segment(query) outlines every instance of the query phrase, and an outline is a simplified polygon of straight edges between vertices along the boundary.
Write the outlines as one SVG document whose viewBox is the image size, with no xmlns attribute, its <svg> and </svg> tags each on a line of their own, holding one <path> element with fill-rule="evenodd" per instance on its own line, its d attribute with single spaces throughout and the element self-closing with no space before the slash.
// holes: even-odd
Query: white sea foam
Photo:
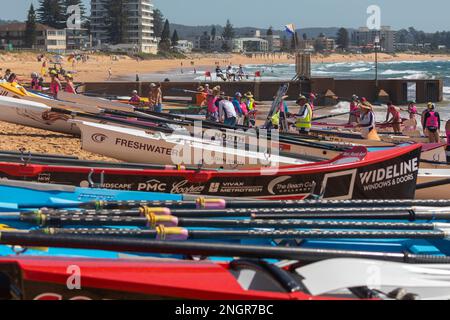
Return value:
<svg viewBox="0 0 450 320">
<path fill-rule="evenodd" d="M 397 70 L 389 69 L 382 72 L 383 75 L 389 75 L 406 74 L 424 74 L 424 72 L 419 70 Z"/>
<path fill-rule="evenodd" d="M 362 67 L 360 68 L 355 68 L 349 71 L 352 72 L 366 72 L 372 70 L 372 68 Z"/>
</svg>

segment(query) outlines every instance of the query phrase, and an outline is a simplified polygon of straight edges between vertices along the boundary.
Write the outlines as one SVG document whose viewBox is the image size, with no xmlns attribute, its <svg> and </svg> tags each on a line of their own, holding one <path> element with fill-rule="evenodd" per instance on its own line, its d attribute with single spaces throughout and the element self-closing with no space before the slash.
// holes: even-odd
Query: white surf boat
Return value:
<svg viewBox="0 0 450 320">
<path fill-rule="evenodd" d="M 279 166 L 300 165 L 310 163 L 308 161 L 280 156 L 258 151 L 270 149 L 270 142 L 255 150 L 245 150 L 226 147 L 199 139 L 181 135 L 147 132 L 143 130 L 113 126 L 109 125 L 82 121 L 72 121 L 81 129 L 82 146 L 84 150 L 127 162 L 149 164 L 199 166 L 203 168 L 244 169 Z"/>
<path fill-rule="evenodd" d="M 79 129 L 75 124 L 67 122 L 71 116 L 52 111 L 52 108 L 43 103 L 31 101 L 27 101 L 15 98 L 7 97 L 0 97 L 0 121 L 41 129 L 62 133 L 77 135 L 81 134 L 80 133 Z"/>
</svg>

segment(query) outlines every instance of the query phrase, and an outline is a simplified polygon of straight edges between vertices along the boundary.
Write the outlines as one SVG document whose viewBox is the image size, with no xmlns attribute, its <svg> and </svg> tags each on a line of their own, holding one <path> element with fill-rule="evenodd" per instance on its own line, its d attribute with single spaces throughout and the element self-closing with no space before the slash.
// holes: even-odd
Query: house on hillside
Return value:
<svg viewBox="0 0 450 320">
<path fill-rule="evenodd" d="M 56 29 L 42 24 L 36 23 L 36 41 L 32 48 L 27 48 L 58 53 L 63 53 L 66 49 L 66 30 L 62 29 Z M 12 23 L 8 24 L 0 25 L 0 43 L 3 48 L 26 48 L 24 39 L 26 27 L 26 23 Z"/>
</svg>

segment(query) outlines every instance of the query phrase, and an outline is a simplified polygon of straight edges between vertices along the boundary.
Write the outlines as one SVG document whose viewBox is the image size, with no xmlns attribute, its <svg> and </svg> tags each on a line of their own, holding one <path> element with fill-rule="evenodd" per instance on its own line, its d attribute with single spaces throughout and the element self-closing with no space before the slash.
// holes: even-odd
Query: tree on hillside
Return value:
<svg viewBox="0 0 450 320">
<path fill-rule="evenodd" d="M 217 31 L 215 26 L 213 24 L 211 31 L 211 39 L 215 40 L 213 39 L 215 39 L 217 35 Z"/>
<path fill-rule="evenodd" d="M 36 10 L 38 15 L 38 22 L 51 27 L 61 29 L 65 27 L 66 23 L 65 15 L 63 13 L 63 7 L 62 0 L 40 0 L 38 9 Z"/>
<path fill-rule="evenodd" d="M 105 19 L 105 23 L 107 30 L 108 34 L 108 38 L 111 44 L 125 43 L 127 36 L 126 32 L 128 21 L 127 22 L 128 11 L 126 6 L 127 0 L 104 0 L 104 5 L 107 11 L 107 14 Z"/>
<path fill-rule="evenodd" d="M 153 20 L 154 28 L 154 33 L 155 37 L 161 37 L 162 32 L 164 27 L 164 16 L 160 10 L 158 9 L 154 9 L 153 16 L 154 22 Z"/>
<path fill-rule="evenodd" d="M 178 45 L 179 37 L 176 29 L 175 29 L 172 36 L 171 41 L 172 46 L 176 46 Z"/>
<path fill-rule="evenodd" d="M 159 45 L 159 50 L 162 51 L 169 51 L 170 49 L 171 44 L 171 40 L 170 23 L 168 19 L 166 19 L 161 35 L 161 39 Z"/>
<path fill-rule="evenodd" d="M 337 42 L 338 48 L 339 48 L 343 50 L 347 49 L 349 45 L 349 35 L 348 30 L 344 28 L 341 28 L 338 30 L 336 44 Z"/>
<path fill-rule="evenodd" d="M 73 6 L 78 6 L 80 15 L 80 22 L 83 26 L 87 20 L 86 15 L 86 9 L 84 5 L 82 0 L 63 0 L 62 5 L 62 10 L 64 15 L 66 19 L 66 21 L 70 18 L 73 13 L 73 11 L 72 11 L 68 13 L 68 9 Z"/>
<path fill-rule="evenodd" d="M 231 20 L 227 20 L 227 22 L 224 28 L 222 36 L 223 36 L 225 40 L 231 40 L 235 38 L 235 31 L 233 26 L 230 21 Z"/>
<path fill-rule="evenodd" d="M 32 48 L 34 44 L 35 46 L 36 40 L 36 15 L 33 4 L 31 4 L 29 9 L 26 23 L 26 27 L 24 36 L 24 40 L 25 46 L 28 48 Z"/>
<path fill-rule="evenodd" d="M 269 36 L 273 36 L 273 28 L 271 25 L 267 31 L 266 35 Z"/>
<path fill-rule="evenodd" d="M 306 33 L 303 33 L 302 38 L 305 42 L 308 38 Z"/>
</svg>

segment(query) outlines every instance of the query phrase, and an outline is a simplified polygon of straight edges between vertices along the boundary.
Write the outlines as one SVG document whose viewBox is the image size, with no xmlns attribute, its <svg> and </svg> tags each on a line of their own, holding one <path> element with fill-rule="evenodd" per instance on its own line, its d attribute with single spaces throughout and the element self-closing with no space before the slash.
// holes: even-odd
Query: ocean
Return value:
<svg viewBox="0 0 450 320">
<path fill-rule="evenodd" d="M 429 79 L 442 78 L 444 81 L 444 102 L 439 104 L 438 108 L 444 119 L 450 118 L 450 60 L 443 61 L 410 61 L 378 62 L 378 69 L 379 79 Z M 315 77 L 333 77 L 337 79 L 374 79 L 375 75 L 375 62 L 370 62 L 358 61 L 356 62 L 320 63 L 312 64 L 312 75 Z M 276 64 L 270 65 L 252 64 L 254 65 L 244 65 L 245 73 L 252 75 L 257 71 L 261 71 L 263 80 L 289 80 L 293 78 L 295 74 L 295 64 Z M 172 70 L 167 72 L 140 76 L 141 80 L 148 81 L 162 81 L 167 78 L 173 81 L 204 81 L 204 74 L 207 69 L 201 68 L 195 71 L 189 68 L 185 68 L 182 73 L 181 70 Z M 253 76 L 249 78 L 253 81 Z M 215 75 L 213 72 L 213 80 Z"/>
<path fill-rule="evenodd" d="M 410 61 L 378 62 L 378 69 L 379 79 L 429 79 L 442 78 L 444 81 L 444 92 L 446 97 L 450 102 L 450 60 L 445 61 Z M 359 61 L 357 62 L 322 63 L 312 64 L 312 75 L 315 77 L 333 77 L 337 79 L 374 79 L 375 75 L 375 62 L 369 62 Z M 288 80 L 293 78 L 295 74 L 295 64 L 277 64 L 269 65 L 253 64 L 244 66 L 246 74 L 253 75 L 257 70 L 262 73 L 263 80 Z M 199 68 L 195 74 L 193 69 L 185 67 L 182 72 L 180 69 L 166 72 L 147 75 L 140 75 L 140 79 L 144 81 L 162 81 L 167 78 L 171 80 L 194 81 L 192 80 L 204 81 L 205 68 Z M 213 80 L 215 75 L 213 72 Z"/>
</svg>

